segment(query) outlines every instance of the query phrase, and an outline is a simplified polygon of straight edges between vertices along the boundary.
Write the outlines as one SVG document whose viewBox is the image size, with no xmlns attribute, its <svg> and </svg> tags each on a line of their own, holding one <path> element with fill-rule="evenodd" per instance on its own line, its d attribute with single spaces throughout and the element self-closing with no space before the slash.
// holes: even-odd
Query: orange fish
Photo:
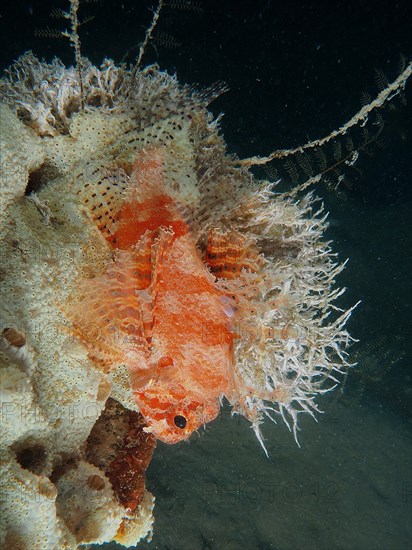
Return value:
<svg viewBox="0 0 412 550">
<path fill-rule="evenodd" d="M 127 365 L 135 401 L 148 426 L 147 430 L 165 443 L 175 443 L 189 437 L 192 432 L 218 416 L 221 396 L 230 396 L 235 390 L 233 371 L 233 354 L 235 305 L 216 285 L 217 277 L 232 278 L 243 268 L 254 269 L 253 261 L 244 250 L 243 238 L 232 231 L 226 235 L 216 230 L 211 231 L 204 263 L 187 223 L 182 218 L 178 204 L 165 189 L 163 148 L 152 147 L 137 154 L 129 185 L 121 201 L 113 201 L 121 207 L 114 213 L 108 207 L 102 215 L 102 203 L 92 216 L 114 250 L 114 258 L 103 275 L 80 282 L 78 302 L 67 306 L 65 312 L 73 324 L 76 336 L 87 346 L 90 358 L 101 368 L 108 371 L 122 365 Z"/>
</svg>

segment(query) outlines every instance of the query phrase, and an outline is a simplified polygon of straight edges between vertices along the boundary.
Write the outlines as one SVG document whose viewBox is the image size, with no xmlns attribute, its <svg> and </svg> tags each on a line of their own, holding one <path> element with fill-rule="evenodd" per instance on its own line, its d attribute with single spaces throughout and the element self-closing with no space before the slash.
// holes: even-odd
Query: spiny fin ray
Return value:
<svg viewBox="0 0 412 550">
<path fill-rule="evenodd" d="M 243 269 L 252 272 L 258 272 L 264 264 L 264 259 L 259 253 L 256 244 L 236 231 L 223 232 L 215 228 L 210 231 L 206 248 L 205 261 L 210 268 L 213 274 L 218 278 L 234 279 L 240 275 Z"/>
<path fill-rule="evenodd" d="M 78 299 L 70 300 L 69 305 L 63 308 L 64 313 L 72 323 L 74 335 L 87 347 L 89 356 L 102 370 L 109 371 L 125 363 L 136 363 L 142 359 L 142 354 L 146 355 L 149 350 L 153 322 L 152 313 L 155 297 L 156 281 L 161 265 L 162 255 L 174 236 L 170 230 L 161 229 L 156 237 L 148 230 L 133 249 L 128 251 L 118 250 L 114 261 L 110 263 L 105 273 L 97 277 L 81 281 L 78 290 Z"/>
</svg>

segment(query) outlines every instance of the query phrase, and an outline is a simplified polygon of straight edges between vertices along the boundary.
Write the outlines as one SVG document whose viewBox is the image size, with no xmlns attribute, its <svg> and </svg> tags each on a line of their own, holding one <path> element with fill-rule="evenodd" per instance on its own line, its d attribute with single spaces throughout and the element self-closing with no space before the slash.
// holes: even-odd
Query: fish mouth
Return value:
<svg viewBox="0 0 412 550">
<path fill-rule="evenodd" d="M 186 440 L 190 437 L 194 430 L 185 430 L 181 429 L 177 432 L 178 428 L 174 429 L 171 427 L 165 419 L 161 420 L 161 421 L 149 422 L 147 426 L 143 429 L 147 433 L 151 433 L 159 440 L 164 443 L 169 444 L 175 444 L 181 441 Z"/>
</svg>

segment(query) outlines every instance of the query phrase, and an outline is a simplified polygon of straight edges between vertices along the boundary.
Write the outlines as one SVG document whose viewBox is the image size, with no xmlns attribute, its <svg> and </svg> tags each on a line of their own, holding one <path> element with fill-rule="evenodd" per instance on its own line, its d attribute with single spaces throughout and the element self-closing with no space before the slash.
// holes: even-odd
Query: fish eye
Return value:
<svg viewBox="0 0 412 550">
<path fill-rule="evenodd" d="M 178 428 L 183 429 L 186 427 L 187 421 L 185 417 L 181 415 L 176 415 L 174 418 L 174 423 Z"/>
</svg>

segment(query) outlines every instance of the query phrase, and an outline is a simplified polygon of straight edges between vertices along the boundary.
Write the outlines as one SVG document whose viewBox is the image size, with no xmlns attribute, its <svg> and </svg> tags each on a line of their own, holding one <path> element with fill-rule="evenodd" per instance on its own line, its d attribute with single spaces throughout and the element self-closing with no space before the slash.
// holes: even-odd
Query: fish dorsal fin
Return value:
<svg viewBox="0 0 412 550">
<path fill-rule="evenodd" d="M 158 146 L 153 146 L 149 148 L 140 150 L 136 155 L 134 166 L 131 174 L 126 196 L 121 208 L 116 217 L 117 228 L 108 240 L 115 248 L 128 249 L 148 230 L 157 233 L 160 227 L 171 228 L 176 237 L 182 236 L 188 232 L 188 227 L 180 215 L 175 202 L 166 189 L 164 183 L 164 158 L 165 152 L 163 148 Z"/>
<path fill-rule="evenodd" d="M 81 174 L 75 177 L 74 184 L 75 193 L 80 200 L 83 209 L 86 214 L 98 228 L 104 236 L 108 239 L 116 232 L 118 224 L 117 221 L 117 215 L 121 208 L 124 202 L 129 183 L 132 166 L 125 164 L 121 166 L 108 167 L 99 162 L 92 159 L 86 165 Z"/>
<path fill-rule="evenodd" d="M 153 320 L 152 313 L 156 287 L 156 280 L 164 251 L 174 236 L 170 230 L 161 230 L 157 236 L 148 230 L 132 250 L 118 250 L 113 261 L 109 264 L 105 273 L 92 279 L 86 279 L 80 282 L 77 293 L 62 310 L 72 323 L 74 335 L 88 348 L 89 356 L 98 367 L 107 372 L 123 364 L 144 363 L 144 359 L 149 352 Z"/>
<path fill-rule="evenodd" d="M 150 253 L 150 285 L 146 288 L 136 290 L 136 294 L 139 298 L 145 337 L 148 342 L 151 342 L 153 331 L 153 310 L 156 298 L 157 286 L 157 282 L 161 269 L 163 257 L 165 252 L 173 240 L 174 234 L 170 228 L 161 227 L 152 242 Z"/>
<path fill-rule="evenodd" d="M 91 159 L 81 174 L 75 175 L 73 185 L 75 195 L 80 202 L 82 210 L 103 235 L 113 249 L 131 249 L 144 234 L 146 230 L 156 231 L 160 226 L 171 227 L 177 236 L 185 234 L 189 229 L 187 222 L 191 208 L 188 204 L 182 205 L 176 196 L 177 192 L 171 188 L 165 177 L 166 165 L 170 160 L 170 155 L 161 144 L 152 144 L 136 151 L 133 164 L 126 164 L 106 166 L 99 161 Z"/>
<path fill-rule="evenodd" d="M 237 232 L 233 230 L 224 232 L 214 227 L 209 233 L 205 256 L 205 261 L 216 278 L 234 279 L 240 275 L 243 269 L 254 273 L 259 271 L 264 264 L 264 259 L 259 253 L 256 243 Z"/>
</svg>

